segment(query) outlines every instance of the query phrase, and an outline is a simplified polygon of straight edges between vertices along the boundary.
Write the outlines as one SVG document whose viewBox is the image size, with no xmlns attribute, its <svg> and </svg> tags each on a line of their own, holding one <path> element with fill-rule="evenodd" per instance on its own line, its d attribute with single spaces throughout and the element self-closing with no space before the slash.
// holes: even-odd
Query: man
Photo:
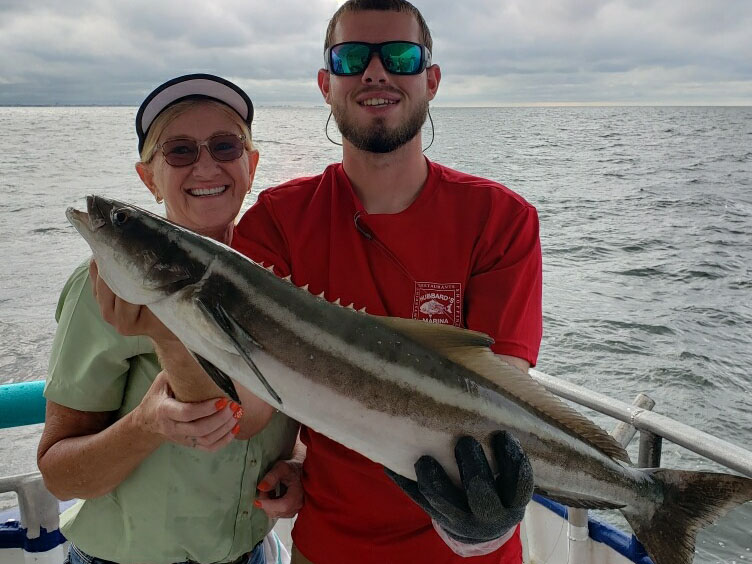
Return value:
<svg viewBox="0 0 752 564">
<path fill-rule="evenodd" d="M 500 184 L 456 172 L 424 159 L 420 130 L 441 80 L 440 68 L 430 63 L 431 35 L 420 13 L 405 0 L 349 0 L 334 14 L 327 31 L 325 68 L 319 71 L 318 84 L 343 135 L 343 159 L 316 177 L 295 180 L 264 192 L 238 225 L 232 245 L 258 262 L 274 265 L 276 273 L 327 297 L 378 315 L 389 315 L 466 327 L 486 333 L 495 338 L 494 352 L 524 371 L 536 361 L 541 335 L 541 264 L 537 214 L 532 206 Z M 295 564 L 458 563 L 467 555 L 477 564 L 521 563 L 521 546 L 517 527 L 533 489 L 529 463 L 514 439 L 502 433 L 491 440 L 500 476 L 495 478 L 477 441 L 460 438 L 455 451 L 465 491 L 455 487 L 432 457 L 416 460 L 417 484 L 396 475 L 306 427 L 300 433 L 307 450 L 301 477 L 306 497 L 293 532 Z M 264 495 L 255 503 L 274 516 L 294 515 L 300 494 L 299 462 L 279 462 L 258 486 L 268 492 L 280 482 L 288 485 L 288 494 L 276 500 Z M 103 316 L 126 334 L 151 334 L 162 331 L 140 307 L 113 307 L 112 293 L 93 271 L 93 279 Z M 183 349 L 168 338 L 156 339 L 163 363 L 184 381 L 199 368 Z M 243 417 L 239 437 L 252 434 Z M 200 387 L 201 374 L 192 380 L 191 393 Z M 215 393 L 210 382 L 205 397 Z"/>
<path fill-rule="evenodd" d="M 460 173 L 428 161 L 422 154 L 421 128 L 441 80 L 440 68 L 430 62 L 431 35 L 419 11 L 405 0 L 349 0 L 334 14 L 326 35 L 325 68 L 318 72 L 318 85 L 343 135 L 343 159 L 315 177 L 299 179 L 265 191 L 237 226 L 233 247 L 315 292 L 378 315 L 389 315 L 466 327 L 487 333 L 496 340 L 492 350 L 525 372 L 536 361 L 541 335 L 541 264 L 537 214 L 533 207 L 502 185 Z M 425 456 L 416 462 L 417 484 L 397 475 L 306 427 L 300 437 L 308 448 L 301 476 L 306 498 L 293 532 L 294 564 L 461 562 L 463 556 L 479 555 L 473 563 L 521 563 L 521 547 L 517 525 L 533 490 L 530 465 L 515 439 L 503 434 L 492 440 L 501 477 L 495 482 L 479 444 L 466 437 L 458 442 L 456 453 L 465 492 L 453 486 L 435 460 Z M 296 467 L 294 462 L 278 464 L 261 485 L 267 490 L 279 481 L 294 482 Z M 285 499 L 259 502 L 270 512 Z"/>
</svg>

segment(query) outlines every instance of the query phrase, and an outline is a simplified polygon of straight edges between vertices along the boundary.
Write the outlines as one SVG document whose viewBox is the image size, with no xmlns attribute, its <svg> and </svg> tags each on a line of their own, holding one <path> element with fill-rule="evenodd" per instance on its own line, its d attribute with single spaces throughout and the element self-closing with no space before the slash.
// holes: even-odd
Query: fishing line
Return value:
<svg viewBox="0 0 752 564">
<path fill-rule="evenodd" d="M 564 522 L 561 526 L 556 541 L 552 544 L 553 547 L 551 551 L 548 556 L 544 559 L 543 564 L 548 564 L 554 556 L 556 552 L 556 548 L 559 543 L 560 538 L 561 539 L 566 525 L 568 528 L 568 523 Z M 569 559 L 567 557 L 567 564 L 575 564 L 573 563 L 569 563 Z"/>
</svg>

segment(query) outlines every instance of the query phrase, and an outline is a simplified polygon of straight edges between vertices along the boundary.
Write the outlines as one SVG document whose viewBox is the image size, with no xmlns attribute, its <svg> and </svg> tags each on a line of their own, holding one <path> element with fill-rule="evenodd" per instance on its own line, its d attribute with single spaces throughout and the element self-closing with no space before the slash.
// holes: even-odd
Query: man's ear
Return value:
<svg viewBox="0 0 752 564">
<path fill-rule="evenodd" d="M 323 69 L 319 69 L 318 74 L 317 80 L 319 88 L 327 104 L 331 104 L 330 97 L 330 74 L 327 70 Z"/>
<path fill-rule="evenodd" d="M 440 67 L 436 64 L 427 67 L 426 72 L 428 99 L 433 100 L 438 90 L 439 85 L 441 78 L 441 72 Z"/>
</svg>

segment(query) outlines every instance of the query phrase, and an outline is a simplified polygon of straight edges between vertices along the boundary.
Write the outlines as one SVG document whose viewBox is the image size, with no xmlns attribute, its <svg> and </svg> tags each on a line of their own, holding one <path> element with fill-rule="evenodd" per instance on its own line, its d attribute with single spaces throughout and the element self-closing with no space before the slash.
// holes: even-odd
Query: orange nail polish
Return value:
<svg viewBox="0 0 752 564">
<path fill-rule="evenodd" d="M 226 398 L 221 398 L 215 402 L 215 407 L 217 411 L 221 410 L 227 405 L 228 401 Z"/>
<path fill-rule="evenodd" d="M 271 491 L 272 487 L 269 483 L 264 480 L 262 480 L 257 486 L 258 491 L 266 492 Z"/>
<path fill-rule="evenodd" d="M 257 499 L 255 501 L 254 499 L 253 505 L 256 507 L 261 508 L 262 506 L 261 502 Z"/>
<path fill-rule="evenodd" d="M 236 413 L 241 407 L 239 404 L 233 401 L 233 402 L 230 403 L 230 409 L 234 412 L 232 413 Z"/>
<path fill-rule="evenodd" d="M 237 435 L 240 430 L 240 426 L 241 425 L 237 424 L 232 428 L 231 432 L 233 435 Z"/>
<path fill-rule="evenodd" d="M 236 419 L 241 419 L 244 413 L 243 409 L 239 407 L 237 411 L 236 410 L 233 416 Z"/>
</svg>

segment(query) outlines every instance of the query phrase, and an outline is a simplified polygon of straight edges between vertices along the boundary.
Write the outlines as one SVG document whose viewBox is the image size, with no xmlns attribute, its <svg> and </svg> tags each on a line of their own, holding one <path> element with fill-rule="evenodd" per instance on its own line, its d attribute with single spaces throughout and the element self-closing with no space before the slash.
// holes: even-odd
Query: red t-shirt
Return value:
<svg viewBox="0 0 752 564">
<path fill-rule="evenodd" d="M 403 317 L 466 327 L 487 333 L 495 339 L 494 352 L 522 358 L 535 365 L 542 333 L 541 291 L 542 275 L 537 210 L 505 186 L 429 162 L 429 176 L 417 199 L 399 214 L 368 214 L 356 196 L 341 164 L 329 165 L 322 175 L 295 180 L 262 192 L 255 205 L 246 212 L 234 233 L 233 247 L 258 262 L 274 265 L 277 275 L 288 276 L 298 285 L 308 284 L 312 293 L 324 292 L 327 299 L 366 308 L 369 314 Z M 491 555 L 468 558 L 457 557 L 436 534 L 426 513 L 406 496 L 384 473 L 382 466 L 306 427 L 300 433 L 308 448 L 303 471 L 305 502 L 292 532 L 295 545 L 311 562 L 330 564 L 401 564 L 430 563 L 516 564 L 522 562 L 519 533 Z"/>
</svg>

